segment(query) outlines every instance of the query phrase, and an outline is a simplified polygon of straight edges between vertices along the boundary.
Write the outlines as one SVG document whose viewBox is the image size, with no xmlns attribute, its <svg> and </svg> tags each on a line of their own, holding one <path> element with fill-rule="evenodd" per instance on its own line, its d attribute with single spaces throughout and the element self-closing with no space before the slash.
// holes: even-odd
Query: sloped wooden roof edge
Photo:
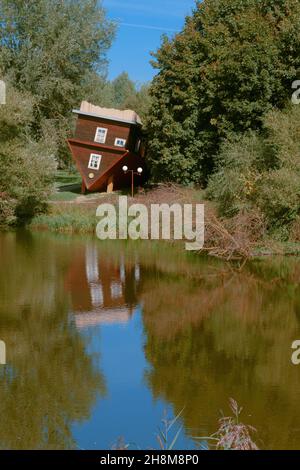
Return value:
<svg viewBox="0 0 300 470">
<path fill-rule="evenodd" d="M 123 150 L 117 158 L 104 172 L 105 173 L 98 174 L 95 180 L 91 181 L 87 180 L 87 175 L 82 171 L 82 167 L 79 164 L 77 159 L 75 158 L 72 147 L 72 143 L 73 144 L 82 146 L 82 143 L 72 139 L 67 139 L 67 142 L 70 150 L 77 169 L 85 183 L 86 187 L 88 190 L 92 190 L 93 187 L 98 185 L 100 180 L 104 179 L 109 172 L 126 156 L 130 153 L 128 150 L 121 149 Z M 85 143 L 84 146 L 89 149 L 89 143 Z"/>
</svg>

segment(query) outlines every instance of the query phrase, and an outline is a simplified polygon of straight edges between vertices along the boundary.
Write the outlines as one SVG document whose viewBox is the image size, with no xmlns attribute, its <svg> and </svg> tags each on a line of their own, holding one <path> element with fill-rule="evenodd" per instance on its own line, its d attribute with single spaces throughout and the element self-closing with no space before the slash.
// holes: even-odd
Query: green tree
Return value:
<svg viewBox="0 0 300 470">
<path fill-rule="evenodd" d="M 113 92 L 114 98 L 114 105 L 119 109 L 123 107 L 126 101 L 131 99 L 136 93 L 135 85 L 129 77 L 128 72 L 124 72 L 118 76 L 115 80 L 113 80 L 111 84 Z"/>
<path fill-rule="evenodd" d="M 149 91 L 150 85 L 146 83 L 137 88 L 134 95 L 128 96 L 125 100 L 124 104 L 124 108 L 129 109 L 135 110 L 140 116 L 145 121 L 148 115 L 151 103 L 151 99 Z"/>
<path fill-rule="evenodd" d="M 114 91 L 112 87 L 111 82 L 100 76 L 96 72 L 92 72 L 86 76 L 86 83 L 84 84 L 85 94 L 84 99 L 89 102 L 99 106 L 110 108 L 114 107 Z"/>
<path fill-rule="evenodd" d="M 70 112 L 85 96 L 85 88 L 90 78 L 96 73 L 104 77 L 106 72 L 106 53 L 111 44 L 115 29 L 114 24 L 106 19 L 105 11 L 100 3 L 96 0 L 86 0 L 82 1 L 74 0 L 54 0 L 50 2 L 46 0 L 27 1 L 21 0 L 0 0 L 0 66 L 4 73 L 18 90 L 32 93 L 34 97 L 34 120 L 32 124 L 32 130 L 35 135 L 40 133 L 45 119 L 53 123 L 60 140 L 62 146 L 70 126 Z"/>
<path fill-rule="evenodd" d="M 130 79 L 129 75 L 125 72 L 122 72 L 117 78 L 112 81 L 107 81 L 95 73 L 91 73 L 88 78 L 85 88 L 85 99 L 99 106 L 115 108 L 123 110 L 126 109 L 130 109 L 134 110 L 144 119 L 148 114 L 150 106 L 151 100 L 149 91 L 150 85 L 146 83 L 140 86 Z"/>
<path fill-rule="evenodd" d="M 51 126 L 44 122 L 39 139 L 33 140 L 30 136 L 30 129 L 34 119 L 34 100 L 29 93 L 21 93 L 8 85 L 7 90 L 7 104 L 0 107 L 0 226 L 11 225 L 16 223 L 25 222 L 36 214 L 44 211 L 47 205 L 47 200 L 52 189 L 56 165 L 54 155 L 57 148 L 57 142 L 52 135 Z"/>
<path fill-rule="evenodd" d="M 154 180 L 167 179 L 183 183 L 205 183 L 215 164 L 214 158 L 223 139 L 248 130 L 261 130 L 263 117 L 273 106 L 282 108 L 291 93 L 291 83 L 296 78 L 300 68 L 299 52 L 300 40 L 299 2 L 294 0 L 205 0 L 197 3 L 192 16 L 187 18 L 184 29 L 172 39 L 164 38 L 162 45 L 155 55 L 154 65 L 158 71 L 151 88 L 152 105 L 148 122 L 149 141 L 149 160 Z"/>
</svg>

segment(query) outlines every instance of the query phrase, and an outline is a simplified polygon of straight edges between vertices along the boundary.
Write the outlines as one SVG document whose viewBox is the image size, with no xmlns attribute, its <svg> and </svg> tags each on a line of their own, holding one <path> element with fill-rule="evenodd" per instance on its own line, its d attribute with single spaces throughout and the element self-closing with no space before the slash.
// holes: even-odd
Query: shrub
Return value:
<svg viewBox="0 0 300 470">
<path fill-rule="evenodd" d="M 257 184 L 257 188 L 255 202 L 257 205 L 265 215 L 269 223 L 269 226 L 274 228 L 289 224 L 295 220 L 300 209 L 300 174 L 284 167 L 274 171 L 266 172 Z"/>
<path fill-rule="evenodd" d="M 260 177 L 259 168 L 262 164 L 263 156 L 263 143 L 260 137 L 256 133 L 251 133 L 245 135 L 237 140 L 229 141 L 225 142 L 222 147 L 218 159 L 218 170 L 210 178 L 206 193 L 209 199 L 212 199 L 218 202 L 218 207 L 221 215 L 231 216 L 235 215 L 240 211 L 251 207 L 254 197 L 255 190 L 257 182 Z"/>
</svg>

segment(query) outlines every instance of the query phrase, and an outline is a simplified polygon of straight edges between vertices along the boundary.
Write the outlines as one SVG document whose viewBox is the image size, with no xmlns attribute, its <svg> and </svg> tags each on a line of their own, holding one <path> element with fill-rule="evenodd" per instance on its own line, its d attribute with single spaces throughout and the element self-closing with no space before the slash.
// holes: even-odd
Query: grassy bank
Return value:
<svg viewBox="0 0 300 470">
<path fill-rule="evenodd" d="M 95 209 L 90 207 L 83 207 L 79 205 L 73 205 L 63 203 L 59 204 L 52 204 L 47 214 L 41 215 L 34 218 L 29 227 L 34 230 L 46 230 L 59 233 L 82 234 L 90 234 L 95 233 L 96 225 Z"/>
<path fill-rule="evenodd" d="M 51 201 L 73 201 L 80 195 L 81 187 L 81 178 L 78 172 L 73 172 L 65 170 L 59 170 L 56 175 L 55 182 L 55 189 L 54 193 L 51 198 Z"/>
<path fill-rule="evenodd" d="M 254 256 L 259 257 L 271 255 L 300 255 L 300 244 L 292 240 L 283 242 L 274 241 L 268 234 L 264 222 L 261 216 L 253 211 L 243 212 L 231 218 L 219 218 L 213 204 L 204 200 L 202 191 L 173 185 L 159 185 L 154 188 L 139 191 L 134 198 L 129 197 L 129 204 L 136 203 L 145 204 L 149 209 L 151 204 L 198 203 L 205 203 L 205 245 L 202 251 L 212 256 L 228 260 L 244 260 Z M 95 234 L 97 222 L 96 209 L 100 203 L 107 203 L 118 204 L 119 192 L 111 195 L 103 194 L 91 194 L 86 196 L 78 195 L 72 199 L 68 197 L 63 201 L 55 200 L 50 202 L 48 213 L 34 218 L 29 227 L 33 230 L 39 230 L 70 234 Z"/>
<path fill-rule="evenodd" d="M 117 204 L 120 193 L 108 194 L 104 193 L 88 194 L 84 196 L 77 192 L 77 188 L 72 179 L 68 184 L 64 181 L 62 186 L 57 186 L 58 189 L 49 202 L 48 213 L 34 217 L 29 227 L 34 230 L 47 230 L 55 232 L 81 234 L 95 233 L 97 221 L 96 216 L 96 210 L 99 204 L 108 203 Z M 157 185 L 154 189 L 140 190 L 134 198 L 125 193 L 128 197 L 129 204 L 137 203 L 146 205 L 148 208 L 152 204 L 194 203 L 198 203 L 202 201 L 202 192 L 191 189 L 183 188 L 176 186 Z"/>
<path fill-rule="evenodd" d="M 78 173 L 65 170 L 59 170 L 56 175 L 54 192 L 49 201 L 49 207 L 47 213 L 35 217 L 30 224 L 31 230 L 39 230 L 71 234 L 94 234 L 96 227 L 96 208 L 100 202 L 99 201 L 111 199 L 106 194 L 89 194 L 84 197 L 81 193 L 81 178 Z"/>
</svg>

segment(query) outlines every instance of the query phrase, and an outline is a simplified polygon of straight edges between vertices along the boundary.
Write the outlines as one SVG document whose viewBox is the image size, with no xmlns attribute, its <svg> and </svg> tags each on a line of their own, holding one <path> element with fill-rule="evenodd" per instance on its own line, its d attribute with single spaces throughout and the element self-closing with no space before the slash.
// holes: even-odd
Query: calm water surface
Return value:
<svg viewBox="0 0 300 470">
<path fill-rule="evenodd" d="M 170 418 L 184 409 L 182 416 L 183 430 L 176 448 L 193 449 L 197 444 L 195 436 L 207 436 L 217 429 L 221 409 L 228 414 L 228 397 L 234 397 L 244 408 L 242 420 L 257 427 L 256 441 L 261 448 L 283 449 L 300 449 L 300 368 L 291 364 L 291 343 L 300 337 L 300 259 L 273 259 L 252 263 L 239 272 L 219 262 L 201 259 L 165 245 L 104 243 L 94 240 L 22 232 L 0 234 L 0 339 L 5 341 L 7 348 L 7 367 L 0 366 L 0 449 L 110 449 L 120 435 L 135 448 L 157 448 L 156 433 L 165 412 Z"/>
</svg>

